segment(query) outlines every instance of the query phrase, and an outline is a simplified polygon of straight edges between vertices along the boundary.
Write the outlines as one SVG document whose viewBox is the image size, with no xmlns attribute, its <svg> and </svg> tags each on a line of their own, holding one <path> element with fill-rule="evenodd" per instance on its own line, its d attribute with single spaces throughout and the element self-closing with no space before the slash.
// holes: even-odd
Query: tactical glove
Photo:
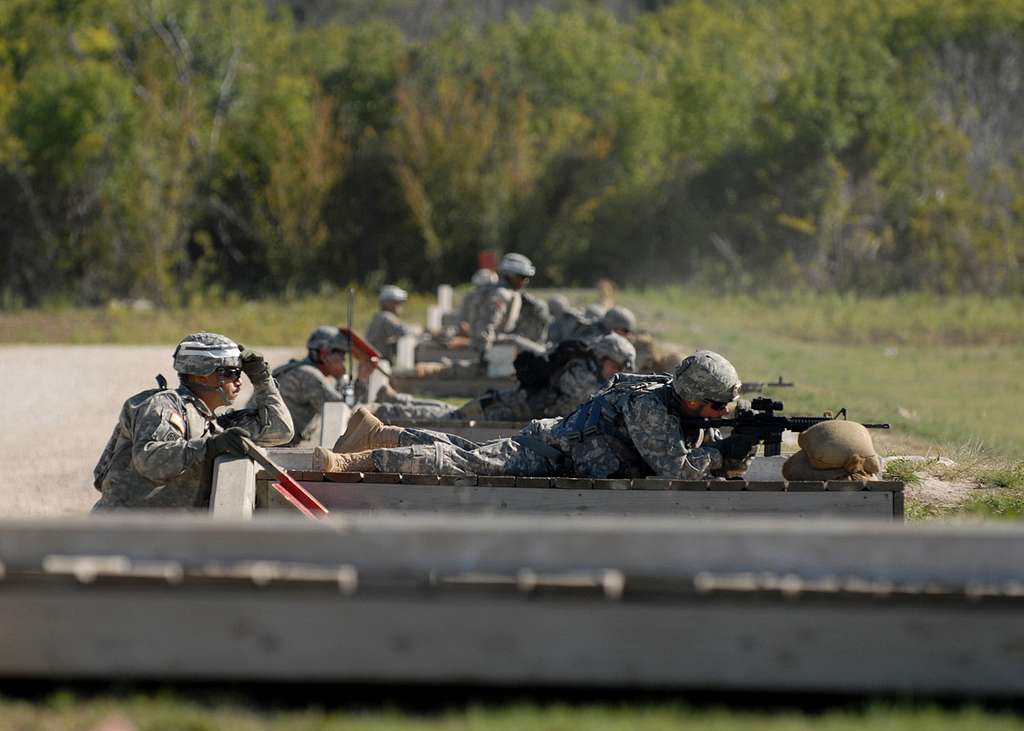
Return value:
<svg viewBox="0 0 1024 731">
<path fill-rule="evenodd" d="M 206 443 L 207 457 L 211 459 L 226 454 L 242 457 L 247 455 L 246 449 L 243 439 L 251 438 L 250 434 L 246 429 L 239 427 L 232 427 L 220 433 L 208 438 Z"/>
<path fill-rule="evenodd" d="M 264 383 L 269 381 L 271 377 L 270 369 L 266 360 L 261 354 L 252 350 L 246 348 L 242 350 L 240 357 L 241 368 L 253 384 Z"/>
<path fill-rule="evenodd" d="M 750 460 L 756 453 L 757 446 L 759 442 L 757 438 L 743 434 L 734 434 L 711 445 L 723 455 L 723 469 L 730 470 L 745 469 L 748 465 Z"/>
</svg>

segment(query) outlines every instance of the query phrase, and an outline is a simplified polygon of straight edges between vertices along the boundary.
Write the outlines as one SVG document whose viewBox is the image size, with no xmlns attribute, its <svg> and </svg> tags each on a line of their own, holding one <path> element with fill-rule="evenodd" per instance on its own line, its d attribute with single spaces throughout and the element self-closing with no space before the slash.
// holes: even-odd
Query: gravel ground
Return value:
<svg viewBox="0 0 1024 731">
<path fill-rule="evenodd" d="M 0 401 L 6 405 L 6 422 L 0 433 L 0 454 L 6 478 L 0 490 L 0 516 L 62 515 L 87 512 L 100 494 L 92 487 L 92 469 L 115 424 L 123 400 L 138 392 L 155 386 L 155 375 L 162 372 L 173 385 L 177 379 L 170 364 L 174 343 L 163 346 L 0 346 Z M 260 349 L 274 365 L 298 355 L 287 348 Z M 244 403 L 252 389 L 245 388 L 239 400 Z"/>
</svg>

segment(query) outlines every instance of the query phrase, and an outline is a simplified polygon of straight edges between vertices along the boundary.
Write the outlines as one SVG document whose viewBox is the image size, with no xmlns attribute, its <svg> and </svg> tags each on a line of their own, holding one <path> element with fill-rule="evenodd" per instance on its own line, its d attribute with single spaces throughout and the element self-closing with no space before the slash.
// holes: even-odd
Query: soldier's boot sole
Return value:
<svg viewBox="0 0 1024 731">
<path fill-rule="evenodd" d="M 315 447 L 313 455 L 313 471 L 328 472 L 377 472 L 372 456 L 372 451 L 368 450 L 347 454 L 336 453 L 321 447 Z"/>
<path fill-rule="evenodd" d="M 333 448 L 334 453 L 350 453 L 363 451 L 368 449 L 398 447 L 400 435 L 402 431 L 402 427 L 387 426 L 365 407 L 359 407 L 355 411 L 344 434 L 338 439 Z"/>
</svg>

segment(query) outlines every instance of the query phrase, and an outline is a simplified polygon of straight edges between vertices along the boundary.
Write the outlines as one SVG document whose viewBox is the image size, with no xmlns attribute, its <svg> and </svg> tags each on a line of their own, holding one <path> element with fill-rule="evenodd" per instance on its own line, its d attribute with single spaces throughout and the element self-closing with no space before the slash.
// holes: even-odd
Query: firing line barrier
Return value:
<svg viewBox="0 0 1024 731">
<path fill-rule="evenodd" d="M 355 515 L 316 522 L 274 519 L 226 523 L 197 516 L 128 514 L 0 523 L 0 678 L 146 678 L 166 680 L 231 680 L 563 686 L 1019 697 L 1024 691 L 1024 530 L 1019 526 L 902 526 L 877 522 L 731 519 L 695 521 L 656 517 L 570 519 L 550 516 Z"/>
<path fill-rule="evenodd" d="M 903 483 L 860 481 L 802 482 L 725 480 L 690 481 L 649 479 L 609 480 L 491 476 L 419 475 L 387 473 L 326 473 L 312 471 L 312 450 L 269 449 L 270 457 L 328 509 L 341 512 L 368 511 L 490 513 L 544 513 L 564 515 L 668 515 L 694 517 L 707 515 L 754 514 L 801 517 L 822 516 L 902 520 L 904 515 Z M 244 520 L 261 511 L 292 510 L 270 490 L 271 474 L 257 470 L 248 459 L 220 457 L 215 464 L 211 510 L 214 516 Z"/>
</svg>

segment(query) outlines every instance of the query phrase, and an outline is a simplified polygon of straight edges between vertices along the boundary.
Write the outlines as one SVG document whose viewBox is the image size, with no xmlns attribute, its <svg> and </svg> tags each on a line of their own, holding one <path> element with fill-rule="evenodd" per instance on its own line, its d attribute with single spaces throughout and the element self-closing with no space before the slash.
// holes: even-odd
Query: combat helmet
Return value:
<svg viewBox="0 0 1024 731">
<path fill-rule="evenodd" d="M 724 356 L 711 351 L 701 350 L 687 357 L 675 368 L 672 384 L 675 391 L 683 400 L 703 400 L 723 402 L 730 402 L 737 398 L 740 391 L 741 382 L 734 366 Z"/>
<path fill-rule="evenodd" d="M 529 258 L 519 253 L 508 253 L 501 260 L 498 267 L 499 274 L 511 274 L 526 277 L 531 277 L 535 275 L 536 269 Z"/>
<path fill-rule="evenodd" d="M 321 349 L 332 350 L 339 350 L 345 352 L 349 352 L 351 345 L 350 338 L 345 334 L 340 331 L 338 327 L 325 325 L 316 328 L 310 335 L 307 341 L 306 346 L 311 356 L 316 356 Z"/>
<path fill-rule="evenodd" d="M 477 287 L 497 283 L 498 279 L 498 274 L 493 270 L 485 268 L 480 268 L 472 276 L 470 281 L 472 285 Z"/>
<path fill-rule="evenodd" d="M 177 373 L 201 376 L 208 375 L 220 367 L 240 368 L 241 364 L 241 349 L 235 342 L 223 335 L 207 332 L 199 332 L 188 335 L 176 346 L 173 357 L 173 365 Z"/>
<path fill-rule="evenodd" d="M 397 303 L 405 302 L 408 298 L 408 293 L 403 289 L 394 285 L 384 285 L 379 292 L 379 300 L 380 304 Z"/>
<path fill-rule="evenodd" d="M 635 331 L 637 323 L 636 318 L 632 311 L 622 305 L 617 305 L 608 309 L 604 314 L 601 319 L 602 324 L 609 330 L 614 332 L 621 330 L 629 332 Z"/>
<path fill-rule="evenodd" d="M 560 294 L 556 294 L 549 298 L 547 302 L 549 311 L 552 316 L 556 318 L 559 317 L 567 311 L 571 309 L 571 303 L 565 295 Z"/>
<path fill-rule="evenodd" d="M 624 371 L 631 371 L 635 368 L 636 358 L 636 351 L 634 346 L 624 337 L 615 333 L 611 333 L 597 338 L 592 344 L 591 349 L 595 357 L 599 360 L 606 358 L 614 362 Z"/>
</svg>

